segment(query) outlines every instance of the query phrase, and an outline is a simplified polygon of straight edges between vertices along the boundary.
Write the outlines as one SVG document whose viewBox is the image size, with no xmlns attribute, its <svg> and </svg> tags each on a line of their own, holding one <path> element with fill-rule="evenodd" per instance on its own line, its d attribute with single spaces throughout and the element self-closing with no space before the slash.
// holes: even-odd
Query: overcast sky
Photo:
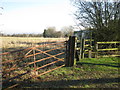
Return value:
<svg viewBox="0 0 120 90">
<path fill-rule="evenodd" d="M 59 30 L 64 26 L 75 25 L 74 20 L 72 16 L 73 12 L 73 7 L 70 3 L 70 0 L 2 0 L 0 3 L 1 6 L 3 6 L 4 10 L 0 10 L 3 14 L 4 15 L 0 15 L 0 25 L 1 29 L 0 31 L 4 31 L 3 32 L 8 34 L 19 33 L 42 33 L 45 28 L 52 26 L 54 26 Z"/>
</svg>

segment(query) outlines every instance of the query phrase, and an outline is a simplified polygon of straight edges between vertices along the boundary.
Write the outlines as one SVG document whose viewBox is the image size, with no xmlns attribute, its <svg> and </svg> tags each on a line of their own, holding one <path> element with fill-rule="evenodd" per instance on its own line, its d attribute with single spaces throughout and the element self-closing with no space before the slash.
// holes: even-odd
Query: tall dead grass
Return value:
<svg viewBox="0 0 120 90">
<path fill-rule="evenodd" d="M 0 45 L 3 50 L 4 53 L 4 50 L 8 49 L 8 48 L 13 50 L 18 49 L 29 47 L 35 46 L 43 44 L 46 44 L 52 42 L 66 41 L 68 39 L 66 38 L 46 38 L 32 37 L 0 37 L 0 41 L 1 45 Z"/>
</svg>

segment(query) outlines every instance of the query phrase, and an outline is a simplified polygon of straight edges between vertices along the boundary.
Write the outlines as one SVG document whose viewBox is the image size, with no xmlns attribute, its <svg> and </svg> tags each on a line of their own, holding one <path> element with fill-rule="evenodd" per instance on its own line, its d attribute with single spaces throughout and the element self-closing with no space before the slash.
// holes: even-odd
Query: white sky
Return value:
<svg viewBox="0 0 120 90">
<path fill-rule="evenodd" d="M 3 12 L 3 15 L 0 15 L 0 25 L 1 29 L 0 31 L 4 31 L 3 32 L 8 34 L 19 33 L 42 33 L 44 29 L 50 26 L 54 26 L 59 30 L 64 26 L 75 25 L 74 20 L 71 14 L 73 14 L 73 8 L 71 4 L 70 6 L 70 0 L 4 0 L 0 5 L 2 5 L 4 9 L 4 11 L 0 10 L 0 12 Z"/>
</svg>

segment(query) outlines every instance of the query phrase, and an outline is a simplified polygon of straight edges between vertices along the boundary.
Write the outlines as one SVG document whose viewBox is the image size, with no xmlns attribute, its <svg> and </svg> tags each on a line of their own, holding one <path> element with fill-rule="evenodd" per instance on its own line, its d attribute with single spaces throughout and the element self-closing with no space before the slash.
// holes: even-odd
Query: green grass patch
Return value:
<svg viewBox="0 0 120 90">
<path fill-rule="evenodd" d="M 83 59 L 77 63 L 78 65 L 83 66 L 87 69 L 85 70 L 92 70 L 95 71 L 93 70 L 97 71 L 95 70 L 103 71 L 114 70 L 118 70 L 119 66 L 120 68 L 119 62 L 120 58 L 116 57 L 114 58 L 95 58 L 87 59 Z"/>
<path fill-rule="evenodd" d="M 76 63 L 78 64 L 72 67 L 63 67 L 58 69 L 54 71 L 39 77 L 39 78 L 34 81 L 34 82 L 32 81 L 25 83 L 18 87 L 25 88 L 118 88 L 119 86 L 119 75 L 118 70 L 120 67 L 120 66 L 119 62 L 120 58 L 115 57 L 117 58 L 100 58 L 94 59 L 96 58 L 88 59 L 83 59 Z"/>
</svg>

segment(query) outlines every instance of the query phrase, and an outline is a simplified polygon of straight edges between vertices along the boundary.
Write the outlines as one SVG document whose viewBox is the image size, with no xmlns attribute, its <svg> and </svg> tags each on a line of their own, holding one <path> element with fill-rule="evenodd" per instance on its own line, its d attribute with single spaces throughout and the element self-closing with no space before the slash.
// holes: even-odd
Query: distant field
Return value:
<svg viewBox="0 0 120 90">
<path fill-rule="evenodd" d="M 15 49 L 19 49 L 29 47 L 38 45 L 43 44 L 49 42 L 64 41 L 68 39 L 66 38 L 48 38 L 34 37 L 0 37 L 1 43 L 2 43 L 1 47 L 3 51 L 10 48 L 13 48 L 13 51 Z"/>
</svg>

